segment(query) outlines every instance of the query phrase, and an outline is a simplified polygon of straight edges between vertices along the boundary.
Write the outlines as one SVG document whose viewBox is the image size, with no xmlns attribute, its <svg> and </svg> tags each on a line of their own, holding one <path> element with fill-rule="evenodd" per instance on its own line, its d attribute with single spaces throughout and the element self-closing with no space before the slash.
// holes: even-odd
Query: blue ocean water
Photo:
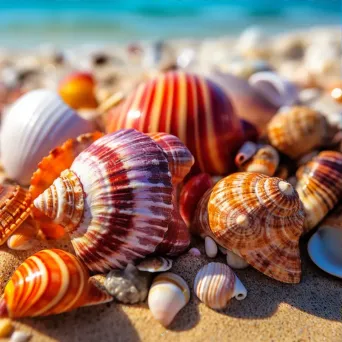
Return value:
<svg viewBox="0 0 342 342">
<path fill-rule="evenodd" d="M 0 45 L 27 46 L 43 43 L 66 44 L 82 43 L 86 42 L 101 43 L 142 39 L 178 38 L 187 37 L 199 38 L 204 37 L 212 37 L 236 33 L 251 25 L 261 26 L 270 32 L 281 31 L 317 25 L 337 25 L 341 23 L 341 0 L 15 0 L 0 0 Z"/>
</svg>

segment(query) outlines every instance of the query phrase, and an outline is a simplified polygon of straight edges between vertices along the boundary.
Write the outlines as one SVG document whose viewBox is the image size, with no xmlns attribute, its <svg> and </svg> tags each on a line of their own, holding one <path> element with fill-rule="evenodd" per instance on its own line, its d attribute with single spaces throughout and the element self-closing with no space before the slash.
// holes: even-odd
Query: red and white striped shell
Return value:
<svg viewBox="0 0 342 342">
<path fill-rule="evenodd" d="M 283 282 L 290 283 L 299 283 L 301 274 L 300 257 L 298 243 L 303 230 L 304 212 L 297 193 L 290 184 L 278 178 L 266 176 L 258 173 L 241 172 L 230 175 L 218 182 L 213 189 L 206 192 L 199 203 L 195 217 L 194 226 L 202 237 L 211 236 L 218 244 L 240 256 L 249 264 L 266 275 Z"/>
<path fill-rule="evenodd" d="M 165 73 L 140 85 L 123 101 L 119 105 L 108 111 L 106 128 L 107 132 L 114 132 L 122 128 L 134 128 L 147 133 L 166 132 L 176 136 L 186 145 L 194 156 L 198 167 L 203 171 L 214 174 L 225 174 L 234 168 L 233 158 L 238 149 L 242 144 L 244 139 L 242 126 L 234 111 L 230 100 L 218 84 L 197 75 L 178 71 Z"/>
<path fill-rule="evenodd" d="M 0 317 L 20 318 L 25 317 L 45 316 L 70 311 L 79 307 L 100 304 L 112 301 L 112 297 L 104 291 L 99 289 L 92 281 L 87 270 L 75 256 L 67 252 L 56 249 L 40 251 L 27 259 L 16 270 L 7 284 L 5 288 L 3 296 L 0 300 Z"/>
<path fill-rule="evenodd" d="M 305 210 L 306 216 L 304 227 L 306 232 L 307 232 L 314 228 L 326 215 L 342 198 L 342 154 L 335 151 L 323 151 L 311 161 L 303 166 L 298 170 L 296 175 L 298 180 L 296 188 Z"/>
</svg>

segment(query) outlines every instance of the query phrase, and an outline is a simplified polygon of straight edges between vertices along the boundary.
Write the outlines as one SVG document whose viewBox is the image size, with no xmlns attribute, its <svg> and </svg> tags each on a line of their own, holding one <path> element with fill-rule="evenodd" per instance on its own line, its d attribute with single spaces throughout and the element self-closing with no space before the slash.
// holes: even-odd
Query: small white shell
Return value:
<svg viewBox="0 0 342 342">
<path fill-rule="evenodd" d="M 136 265 L 136 268 L 141 271 L 149 272 L 153 273 L 158 272 L 164 272 L 169 270 L 172 268 L 173 262 L 172 260 L 167 258 L 157 256 L 155 257 L 149 257 L 144 259 Z"/>
<path fill-rule="evenodd" d="M 227 251 L 226 256 L 227 264 L 231 267 L 235 269 L 243 269 L 248 267 L 249 265 L 246 261 L 236 254 L 228 250 L 225 251 Z"/>
<path fill-rule="evenodd" d="M 19 331 L 14 331 L 12 335 L 11 334 L 10 342 L 28 342 L 31 337 L 31 335 L 25 332 Z"/>
<path fill-rule="evenodd" d="M 5 116 L 2 126 L 0 139 L 1 143 L 1 155 L 3 166 L 8 176 L 23 185 L 28 185 L 32 175 L 41 159 L 49 153 L 49 151 L 60 145 L 69 138 L 75 138 L 81 134 L 93 131 L 95 126 L 90 122 L 81 118 L 77 113 L 67 106 L 55 92 L 41 89 L 28 92 L 17 100 Z"/>
<path fill-rule="evenodd" d="M 206 255 L 211 258 L 215 258 L 218 252 L 218 248 L 216 243 L 211 237 L 207 236 L 206 238 L 205 236 L 205 247 Z"/>
<path fill-rule="evenodd" d="M 220 263 L 209 263 L 200 269 L 196 276 L 194 284 L 194 292 L 201 301 L 212 309 L 223 309 L 227 306 L 230 299 L 234 297 L 239 300 L 245 299 L 247 295 L 247 290 L 233 272 L 227 265 Z"/>
<path fill-rule="evenodd" d="M 149 292 L 148 299 L 148 305 L 151 312 L 155 319 L 161 323 L 165 327 L 169 326 L 177 314 L 189 301 L 190 297 L 190 291 L 186 282 L 179 276 L 171 272 L 167 272 L 159 275 L 155 278 Z"/>
</svg>

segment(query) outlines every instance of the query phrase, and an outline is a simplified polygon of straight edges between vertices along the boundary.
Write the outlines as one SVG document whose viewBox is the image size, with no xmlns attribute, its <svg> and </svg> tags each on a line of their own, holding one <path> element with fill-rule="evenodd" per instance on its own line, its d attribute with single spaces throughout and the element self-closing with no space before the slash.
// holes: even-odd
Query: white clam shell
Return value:
<svg viewBox="0 0 342 342">
<path fill-rule="evenodd" d="M 165 327 L 169 326 L 179 311 L 189 302 L 190 296 L 190 291 L 186 282 L 179 276 L 171 272 L 167 272 L 160 275 L 155 278 L 149 292 L 148 299 L 148 305 L 151 312 L 155 319 L 157 320 Z"/>
<path fill-rule="evenodd" d="M 249 265 L 246 261 L 232 251 L 226 250 L 226 256 L 227 264 L 231 267 L 235 269 L 243 269 L 248 267 Z"/>
<path fill-rule="evenodd" d="M 218 248 L 216 243 L 211 237 L 207 236 L 206 238 L 205 236 L 205 247 L 206 255 L 211 258 L 215 258 L 218 252 Z"/>
<path fill-rule="evenodd" d="M 213 262 L 206 265 L 200 269 L 196 276 L 194 284 L 194 291 L 196 295 L 204 304 L 213 309 L 224 309 L 228 304 L 231 298 L 235 297 L 236 299 L 241 300 L 245 299 L 247 295 L 247 290 L 231 269 L 225 264 Z"/>
<path fill-rule="evenodd" d="M 19 99 L 18 99 L 5 116 L 1 131 L 1 157 L 4 168 L 8 176 L 23 185 L 28 185 L 32 175 L 41 159 L 48 154 L 50 150 L 60 145 L 69 138 L 75 138 L 81 134 L 93 131 L 95 128 L 91 122 L 83 119 L 74 111 L 64 103 L 57 93 L 49 90 L 43 90 L 41 89 L 28 92 Z"/>
<path fill-rule="evenodd" d="M 164 272 L 169 270 L 172 268 L 173 262 L 171 259 L 166 258 L 157 256 L 158 257 L 152 257 L 146 258 L 137 264 L 136 266 L 138 270 L 148 272 L 154 273 L 155 272 Z"/>
</svg>

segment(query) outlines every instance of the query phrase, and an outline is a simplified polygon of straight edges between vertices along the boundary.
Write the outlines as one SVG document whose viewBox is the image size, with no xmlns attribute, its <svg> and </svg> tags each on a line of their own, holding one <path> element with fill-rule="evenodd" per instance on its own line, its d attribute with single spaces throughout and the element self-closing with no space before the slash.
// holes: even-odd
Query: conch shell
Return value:
<svg viewBox="0 0 342 342">
<path fill-rule="evenodd" d="M 212 237 L 218 244 L 240 256 L 249 264 L 266 275 L 277 280 L 288 283 L 299 283 L 301 274 L 300 257 L 298 243 L 303 230 L 304 218 L 304 212 L 297 193 L 290 184 L 278 178 L 266 176 L 258 173 L 240 172 L 231 175 L 218 182 L 213 189 L 206 192 L 197 207 L 193 230 L 203 237 L 208 236 Z"/>
<path fill-rule="evenodd" d="M 304 225 L 304 232 L 307 232 L 314 228 L 338 202 L 342 197 L 342 154 L 335 151 L 323 151 L 311 161 L 303 166 L 298 170 L 296 175 L 298 180 L 296 187 L 297 191 L 305 209 L 306 217 Z"/>
<path fill-rule="evenodd" d="M 5 288 L 3 297 L 0 301 L 0 317 L 20 318 L 25 317 L 44 316 L 56 314 L 69 311 L 79 307 L 104 303 L 111 301 L 113 298 L 104 291 L 100 290 L 92 281 L 86 269 L 78 260 L 74 255 L 61 250 L 53 249 L 51 250 L 44 250 L 37 253 L 30 257 L 16 270 Z"/>
</svg>

